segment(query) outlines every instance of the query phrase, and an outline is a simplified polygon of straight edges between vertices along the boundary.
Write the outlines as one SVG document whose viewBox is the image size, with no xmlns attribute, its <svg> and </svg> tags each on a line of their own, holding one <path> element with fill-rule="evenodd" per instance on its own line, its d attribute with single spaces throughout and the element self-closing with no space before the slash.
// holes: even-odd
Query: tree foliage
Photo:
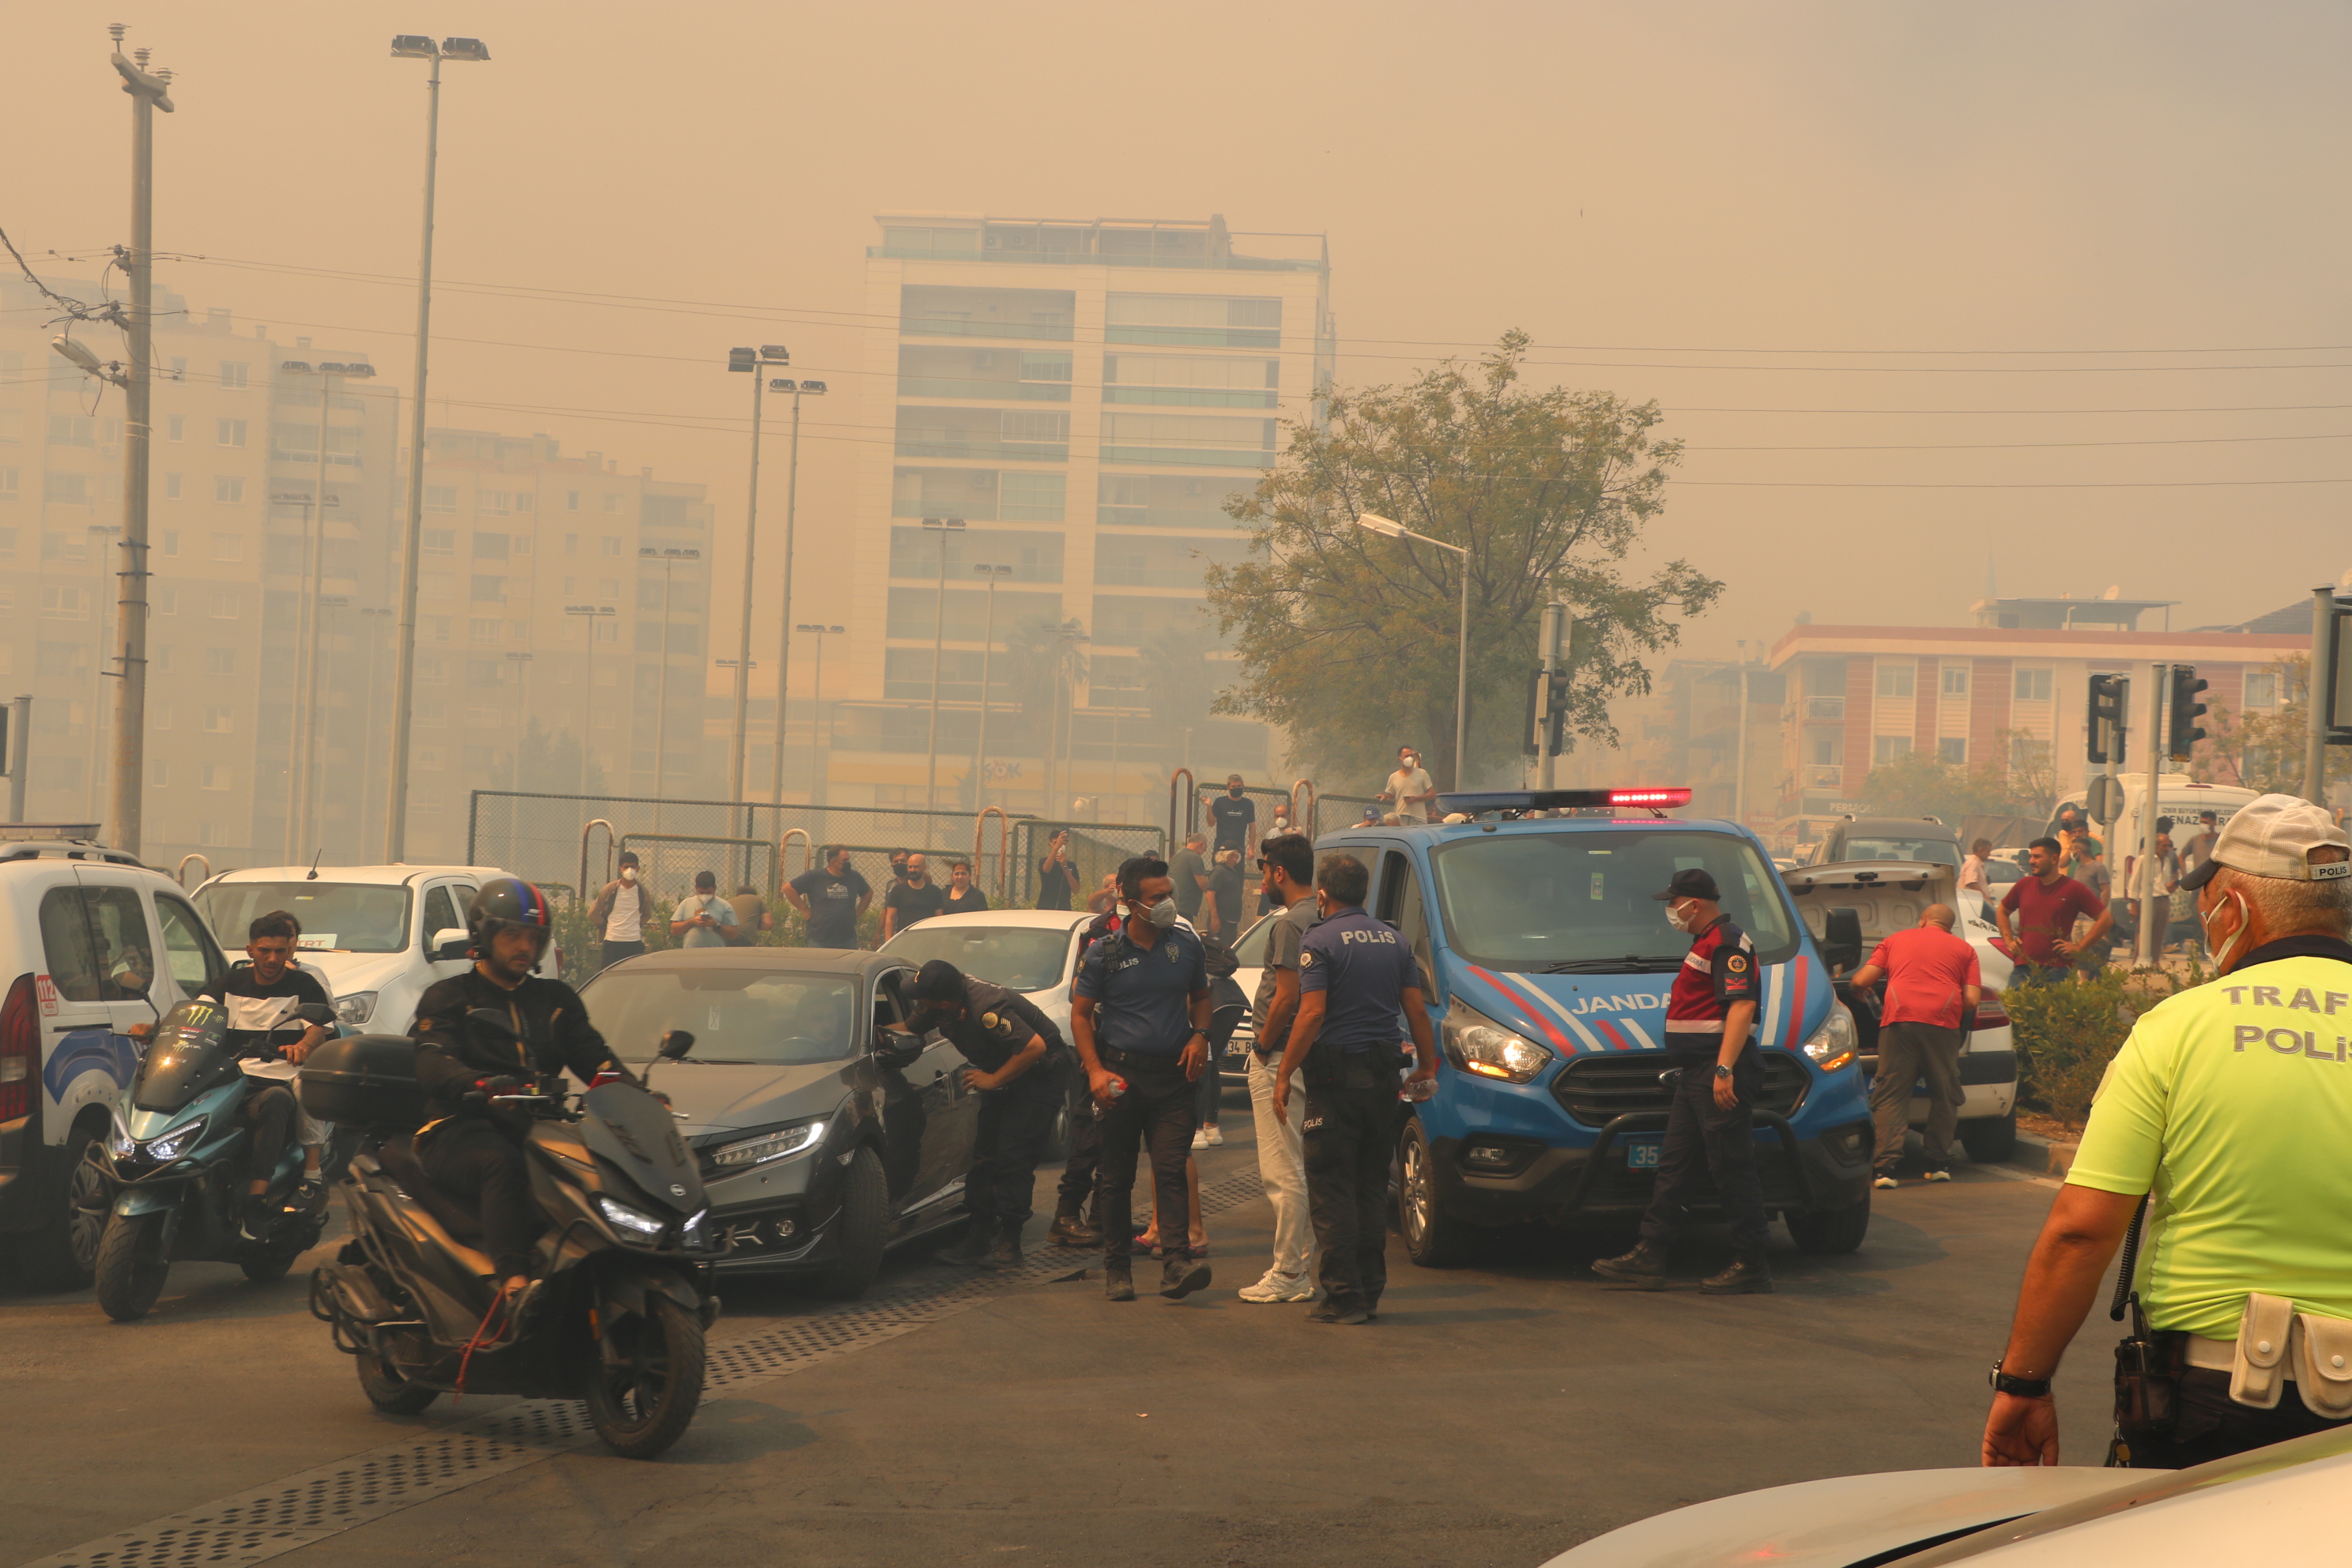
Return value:
<svg viewBox="0 0 2352 1568">
<path fill-rule="evenodd" d="M 2275 679 L 2279 700 L 2273 708 L 2233 710 L 2217 701 L 2205 723 L 2212 737 L 2191 767 L 2196 777 L 2239 785 L 2264 793 L 2302 794 L 2309 719 L 2309 655 L 2296 653 L 2275 661 L 2268 668 Z M 2324 783 L 2328 785 L 2352 784 L 2352 747 L 2331 746 L 2324 749 Z"/>
<path fill-rule="evenodd" d="M 2049 744 L 2019 731 L 2002 731 L 1996 732 L 1997 755 L 1972 765 L 1945 762 L 1933 752 L 1914 750 L 1892 761 L 1875 764 L 1864 778 L 1859 795 L 1870 815 L 1895 816 L 1933 816 L 1957 829 L 1968 816 L 1991 816 L 2046 819 L 2055 805 L 2055 773 Z"/>
<path fill-rule="evenodd" d="M 1420 746 L 1436 778 L 1453 781 L 1458 620 L 1465 565 L 1470 585 L 1470 781 L 1517 769 L 1520 721 L 1542 605 L 1556 593 L 1584 625 L 1570 725 L 1576 735 L 1613 746 L 1609 700 L 1650 689 L 1644 657 L 1675 643 L 1679 621 L 1710 606 L 1723 586 L 1680 558 L 1638 576 L 1625 561 L 1663 510 L 1666 470 L 1680 458 L 1680 442 L 1654 437 L 1661 410 L 1601 391 L 1532 390 L 1519 384 L 1528 336 L 1514 330 L 1475 366 L 1448 362 L 1405 384 L 1328 392 L 1325 423 L 1294 425 L 1280 466 L 1228 510 L 1253 531 L 1253 555 L 1207 571 L 1207 596 L 1239 658 L 1240 679 L 1219 694 L 1217 710 L 1262 718 L 1287 730 L 1293 752 L 1328 778 L 1382 775 L 1402 742 Z M 1367 511 L 1469 551 L 1468 556 L 1371 534 L 1353 523 Z"/>
</svg>

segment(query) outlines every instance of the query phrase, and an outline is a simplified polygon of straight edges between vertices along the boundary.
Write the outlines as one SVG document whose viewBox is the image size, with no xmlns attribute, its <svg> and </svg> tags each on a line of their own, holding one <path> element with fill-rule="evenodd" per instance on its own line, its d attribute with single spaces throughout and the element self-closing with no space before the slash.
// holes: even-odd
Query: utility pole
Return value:
<svg viewBox="0 0 2352 1568">
<path fill-rule="evenodd" d="M 803 395 L 825 395 L 828 388 L 824 381 L 777 379 L 771 382 L 771 390 L 793 394 L 788 466 L 788 487 L 779 617 L 780 626 L 775 741 L 772 789 L 772 802 L 781 807 L 783 784 L 785 736 L 788 715 L 788 683 L 790 637 L 794 626 L 791 613 L 801 400 Z M 812 710 L 812 746 L 814 742 L 814 717 Z"/>
<path fill-rule="evenodd" d="M 2161 742 L 2172 678 L 2172 668 L 2168 662 L 2152 663 L 2145 743 L 2146 783 L 2138 824 L 2138 855 L 2123 894 L 2128 900 L 2137 895 L 2139 905 L 2138 929 L 2135 943 L 2135 969 L 2158 967 L 2169 919 L 2169 894 L 2162 891 L 2155 862 L 2164 749 Z M 2144 877 L 2147 891 L 2139 892 L 2139 882 Z M 2158 914 L 2158 900 L 2163 900 L 2164 913 Z"/>
<path fill-rule="evenodd" d="M 756 516 L 760 471 L 762 396 L 766 385 L 765 366 L 789 364 L 788 348 L 771 344 L 758 348 L 740 347 L 730 349 L 728 371 L 751 374 L 753 392 L 751 455 L 738 657 L 735 660 L 733 717 L 729 762 L 729 800 L 738 802 L 744 800 L 751 647 L 756 542 Z M 789 620 L 789 607 L 784 608 L 783 618 Z"/>
<path fill-rule="evenodd" d="M 2331 585 L 2313 589 L 2314 636 L 2306 681 L 2307 731 L 2302 794 L 2306 801 L 2326 808 L 2325 763 L 2331 715 L 2326 710 L 2330 686 L 2328 660 L 2334 646 L 2334 621 L 2336 610 L 2335 592 Z"/>
<path fill-rule="evenodd" d="M 1556 599 L 1546 605 L 1542 611 L 1539 637 L 1544 698 L 1538 713 L 1538 787 L 1546 791 L 1556 787 L 1556 753 L 1552 742 L 1554 728 L 1550 716 L 1552 676 L 1565 671 L 1567 606 Z"/>
<path fill-rule="evenodd" d="M 175 111 L 168 92 L 171 73 L 150 74 L 144 68 L 146 50 L 136 65 L 120 50 L 124 29 L 119 23 L 109 29 L 116 45 L 110 59 L 133 103 L 131 240 L 122 261 L 130 284 L 124 441 L 124 523 L 118 616 L 120 683 L 113 700 L 114 739 L 108 837 L 113 847 L 135 856 L 141 851 L 146 679 L 148 514 L 152 397 L 152 130 L 154 110 Z"/>
<path fill-rule="evenodd" d="M 10 823 L 22 823 L 26 818 L 30 718 L 33 698 L 29 695 L 19 695 L 10 704 L 6 739 L 6 759 Z"/>
<path fill-rule="evenodd" d="M 986 745 L 990 702 L 993 628 L 993 601 L 998 579 L 1013 574 L 1015 569 L 1008 564 L 975 563 L 973 571 L 986 578 L 988 585 L 983 642 L 979 730 L 973 768 L 975 810 L 986 805 L 985 773 Z"/>
</svg>

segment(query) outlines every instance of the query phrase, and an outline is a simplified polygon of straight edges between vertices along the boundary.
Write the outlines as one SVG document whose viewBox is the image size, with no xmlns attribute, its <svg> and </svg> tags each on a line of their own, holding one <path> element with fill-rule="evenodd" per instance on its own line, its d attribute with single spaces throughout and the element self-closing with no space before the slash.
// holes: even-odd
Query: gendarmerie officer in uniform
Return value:
<svg viewBox="0 0 2352 1568">
<path fill-rule="evenodd" d="M 912 984 L 913 1011 L 904 1029 L 916 1036 L 937 1030 L 971 1062 L 963 1085 L 981 1098 L 965 1196 L 972 1219 L 962 1242 L 939 1255 L 945 1261 L 996 1268 L 1018 1267 L 1023 1261 L 1022 1231 L 1031 1216 L 1034 1175 L 1059 1112 L 1076 1058 L 1058 1034 L 1025 999 L 991 983 L 967 976 L 944 959 L 923 963 Z"/>
<path fill-rule="evenodd" d="M 1769 1229 L 1756 1159 L 1751 1112 L 1762 1087 L 1762 1062 L 1751 1037 L 1760 992 L 1753 943 L 1721 909 L 1719 888 L 1703 867 L 1675 871 L 1666 890 L 1656 894 L 1669 922 L 1694 941 L 1671 986 L 1664 1026 L 1666 1058 L 1676 1077 L 1653 1198 L 1641 1222 L 1640 1241 L 1630 1253 L 1593 1263 L 1596 1274 L 1654 1289 L 1663 1289 L 1669 1244 L 1692 1223 L 1688 1209 L 1703 1171 L 1711 1175 L 1736 1251 L 1732 1265 L 1700 1282 L 1701 1292 L 1713 1294 L 1769 1293 L 1773 1287 L 1765 1253 Z"/>
<path fill-rule="evenodd" d="M 1995 1393 L 1981 1447 L 1987 1466 L 2058 1464 L 2058 1426 L 2050 1381 L 2127 1230 L 2141 1227 L 2123 1301 L 2136 1318 L 2117 1356 L 2117 1434 L 2110 1461 L 2136 1468 L 2182 1468 L 2352 1422 L 2352 1161 L 2345 1153 L 2352 1100 L 2352 848 L 2326 812 L 2297 797 L 2266 794 L 2234 814 L 2204 859 L 2184 878 L 2221 977 L 2166 999 L 2140 1016 L 2102 1079 L 2078 1152 L 2028 1261 L 2010 1338 L 1992 1373 Z"/>
<path fill-rule="evenodd" d="M 1398 1021 L 1401 1014 L 1410 1028 L 1417 1062 L 1409 1083 L 1434 1079 L 1435 1055 L 1418 964 L 1400 932 L 1361 909 L 1369 889 L 1369 869 L 1352 855 L 1332 855 L 1317 872 L 1317 901 L 1322 919 L 1300 942 L 1298 1011 L 1287 1037 L 1274 1093 L 1276 1120 L 1286 1116 L 1292 1079 L 1303 1072 L 1307 1094 L 1302 1137 L 1309 1210 L 1319 1254 L 1324 1300 L 1308 1310 L 1309 1321 L 1360 1325 L 1375 1314 L 1386 1282 L 1388 1173 L 1394 1151 L 1400 1114 Z"/>
</svg>

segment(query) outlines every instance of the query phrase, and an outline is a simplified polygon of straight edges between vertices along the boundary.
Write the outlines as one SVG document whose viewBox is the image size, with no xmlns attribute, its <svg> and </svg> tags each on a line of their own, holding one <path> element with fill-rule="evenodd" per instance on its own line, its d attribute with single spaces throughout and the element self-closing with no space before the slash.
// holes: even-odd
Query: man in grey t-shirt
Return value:
<svg viewBox="0 0 2352 1568">
<path fill-rule="evenodd" d="M 1298 1005 L 1301 942 L 1318 920 L 1312 843 L 1301 834 L 1267 837 L 1260 845 L 1264 893 L 1282 910 L 1270 924 L 1265 957 L 1252 1010 L 1256 1034 L 1247 1069 L 1262 1182 L 1275 1213 L 1272 1266 L 1262 1279 L 1238 1292 L 1242 1300 L 1263 1303 L 1310 1300 L 1315 1296 L 1313 1232 L 1307 1205 L 1303 1158 L 1304 1095 L 1293 1100 L 1286 1117 L 1275 1110 L 1274 1091 L 1281 1054 Z"/>
<path fill-rule="evenodd" d="M 1205 835 L 1195 831 L 1187 837 L 1182 847 L 1169 859 L 1170 874 L 1174 884 L 1174 896 L 1180 914 L 1188 920 L 1196 920 L 1206 892 L 1210 871 L 1203 853 L 1208 842 Z"/>
</svg>

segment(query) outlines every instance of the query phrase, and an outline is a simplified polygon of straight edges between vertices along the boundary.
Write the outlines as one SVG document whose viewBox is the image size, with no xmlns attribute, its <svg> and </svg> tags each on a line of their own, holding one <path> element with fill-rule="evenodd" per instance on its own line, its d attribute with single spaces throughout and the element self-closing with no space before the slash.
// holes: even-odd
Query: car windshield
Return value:
<svg viewBox="0 0 2352 1568">
<path fill-rule="evenodd" d="M 1006 925 L 923 922 L 894 938 L 880 950 L 916 966 L 934 959 L 947 960 L 966 974 L 1018 992 L 1037 992 L 1060 984 L 1071 938 L 1068 929 Z"/>
<path fill-rule="evenodd" d="M 1265 965 L 1276 917 L 1270 915 L 1258 919 L 1233 945 L 1241 968 L 1261 968 Z"/>
<path fill-rule="evenodd" d="M 1723 895 L 1723 908 L 1754 942 L 1759 963 L 1782 963 L 1797 952 L 1798 931 L 1778 877 L 1749 844 L 1728 835 L 1667 827 L 1650 831 L 1614 830 L 1575 833 L 1499 833 L 1462 839 L 1434 850 L 1432 857 L 1436 897 L 1449 945 L 1456 954 L 1491 968 L 1526 971 L 1570 963 L 1601 969 L 1618 961 L 1638 968 L 1673 967 L 1689 952 L 1689 939 L 1666 921 L 1664 904 L 1653 898 L 1680 870 L 1697 867 L 1710 872 Z"/>
<path fill-rule="evenodd" d="M 1948 838 L 1870 837 L 1846 839 L 1834 858 L 1839 861 L 1884 860 L 1916 860 L 1958 866 L 1959 855 L 1957 844 Z"/>
<path fill-rule="evenodd" d="M 394 953 L 409 947 L 410 889 L 395 884 L 350 884 L 323 881 L 253 882 L 216 881 L 194 896 L 206 922 L 232 947 L 241 946 L 252 919 L 277 910 L 290 911 L 299 922 L 305 950 Z"/>
<path fill-rule="evenodd" d="M 730 966 L 676 970 L 632 966 L 602 973 L 583 992 L 590 1016 L 617 1055 L 629 1061 L 650 1060 L 663 1035 L 682 1028 L 696 1037 L 690 1055 L 696 1061 L 783 1067 L 842 1061 L 855 1054 L 860 981 L 835 974 L 766 971 Z"/>
</svg>

